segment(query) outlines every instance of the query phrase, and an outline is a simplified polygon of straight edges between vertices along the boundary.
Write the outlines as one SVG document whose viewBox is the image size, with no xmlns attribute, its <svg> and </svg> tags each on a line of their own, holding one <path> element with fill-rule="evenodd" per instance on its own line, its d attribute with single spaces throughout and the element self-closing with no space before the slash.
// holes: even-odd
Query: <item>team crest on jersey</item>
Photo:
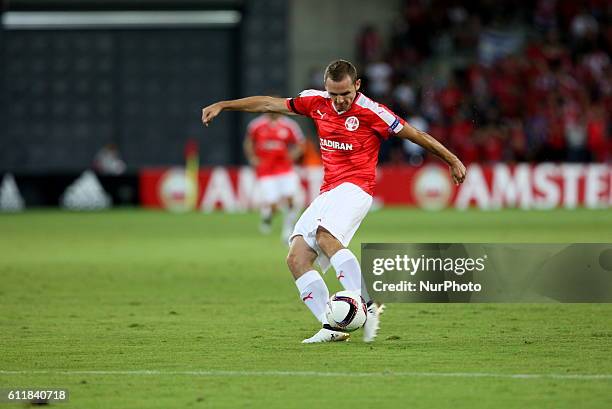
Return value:
<svg viewBox="0 0 612 409">
<path fill-rule="evenodd" d="M 349 117 L 348 117 L 345 122 L 345 128 L 350 131 L 355 131 L 359 126 L 359 121 L 357 117 L 353 116 Z"/>
</svg>

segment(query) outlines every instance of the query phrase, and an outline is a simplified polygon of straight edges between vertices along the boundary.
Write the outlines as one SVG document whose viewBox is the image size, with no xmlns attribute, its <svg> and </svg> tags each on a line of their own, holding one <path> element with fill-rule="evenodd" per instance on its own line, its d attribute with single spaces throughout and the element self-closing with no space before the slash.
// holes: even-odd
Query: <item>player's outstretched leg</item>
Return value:
<svg viewBox="0 0 612 409">
<path fill-rule="evenodd" d="M 350 334 L 330 327 L 325 316 L 326 305 L 329 298 L 329 291 L 324 281 L 318 272 L 313 269 L 313 263 L 317 256 L 315 252 L 307 245 L 302 236 L 296 236 L 292 241 L 287 261 L 288 266 L 296 280 L 295 282 L 302 300 L 317 319 L 324 326 L 315 335 L 310 338 L 303 340 L 303 343 L 314 343 L 325 342 L 344 341 L 348 339 Z"/>
<path fill-rule="evenodd" d="M 330 261 L 336 272 L 336 276 L 346 291 L 347 290 L 360 293 L 367 303 L 368 309 L 368 314 L 366 322 L 364 325 L 364 333 L 363 338 L 365 342 L 372 342 L 376 338 L 380 325 L 380 316 L 384 308 L 384 305 L 379 305 L 368 297 L 367 292 L 362 291 L 362 277 L 360 265 L 356 257 L 350 250 L 346 248 L 334 237 L 327 230 L 320 228 L 317 234 L 317 239 L 319 244 L 324 251 L 331 256 Z"/>
</svg>

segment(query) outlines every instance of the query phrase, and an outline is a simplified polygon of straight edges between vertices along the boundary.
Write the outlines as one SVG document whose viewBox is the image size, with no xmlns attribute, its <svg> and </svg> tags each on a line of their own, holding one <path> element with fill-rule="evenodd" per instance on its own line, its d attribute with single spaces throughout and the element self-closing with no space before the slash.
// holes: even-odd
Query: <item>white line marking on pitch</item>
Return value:
<svg viewBox="0 0 612 409">
<path fill-rule="evenodd" d="M 100 375 L 157 376 L 172 376 L 177 375 L 211 377 L 263 377 L 304 376 L 337 377 L 429 377 L 452 378 L 496 378 L 519 379 L 602 380 L 612 380 L 612 374 L 557 374 L 551 373 L 529 374 L 514 374 L 467 372 L 450 373 L 436 372 L 330 372 L 308 371 L 234 371 L 212 370 L 177 371 L 142 370 L 32 370 L 0 370 L 0 375 Z"/>
</svg>

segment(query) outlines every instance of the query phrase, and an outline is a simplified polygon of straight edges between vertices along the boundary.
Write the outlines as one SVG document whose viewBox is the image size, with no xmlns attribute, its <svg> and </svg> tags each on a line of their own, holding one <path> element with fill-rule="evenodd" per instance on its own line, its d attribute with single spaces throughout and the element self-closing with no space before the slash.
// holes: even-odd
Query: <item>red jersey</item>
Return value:
<svg viewBox="0 0 612 409">
<path fill-rule="evenodd" d="M 321 188 L 321 192 L 329 190 L 345 182 L 353 183 L 372 196 L 375 185 L 376 169 L 381 141 L 401 131 L 406 122 L 385 106 L 377 103 L 359 92 L 348 111 L 341 113 L 337 112 L 327 92 L 315 90 L 305 90 L 296 97 L 287 99 L 287 106 L 292 112 L 312 118 L 315 123 L 319 137 L 321 154 L 324 167 L 324 180 Z"/>
<path fill-rule="evenodd" d="M 289 146 L 303 142 L 303 135 L 301 129 L 295 121 L 289 118 L 281 116 L 274 120 L 265 114 L 256 118 L 249 123 L 247 130 L 247 138 L 251 139 L 255 156 L 260 160 L 256 168 L 256 173 L 257 177 L 262 177 L 282 174 L 292 171 L 293 167 L 293 163 L 288 150 Z"/>
</svg>

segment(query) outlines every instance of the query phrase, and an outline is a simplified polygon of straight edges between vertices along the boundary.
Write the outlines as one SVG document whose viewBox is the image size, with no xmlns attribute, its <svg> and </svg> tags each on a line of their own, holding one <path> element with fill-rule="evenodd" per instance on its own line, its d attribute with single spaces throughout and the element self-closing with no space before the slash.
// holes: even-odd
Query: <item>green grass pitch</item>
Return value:
<svg viewBox="0 0 612 409">
<path fill-rule="evenodd" d="M 612 408 L 612 304 L 393 304 L 387 308 L 377 343 L 363 344 L 359 331 L 348 344 L 300 345 L 319 326 L 301 302 L 285 264 L 286 249 L 277 235 L 259 236 L 256 215 L 196 214 L 180 215 L 138 210 L 82 214 L 54 211 L 33 211 L 14 215 L 0 214 L 0 388 L 69 388 L 71 400 L 56 407 L 97 408 L 281 407 L 286 408 L 346 407 L 441 408 Z M 387 209 L 369 214 L 351 245 L 357 253 L 362 242 L 612 242 L 612 210 L 531 212 L 518 211 L 429 213 L 413 210 Z M 333 274 L 325 276 L 331 292 L 341 289 Z M 0 404 L 7 408 L 25 405 Z"/>
</svg>

